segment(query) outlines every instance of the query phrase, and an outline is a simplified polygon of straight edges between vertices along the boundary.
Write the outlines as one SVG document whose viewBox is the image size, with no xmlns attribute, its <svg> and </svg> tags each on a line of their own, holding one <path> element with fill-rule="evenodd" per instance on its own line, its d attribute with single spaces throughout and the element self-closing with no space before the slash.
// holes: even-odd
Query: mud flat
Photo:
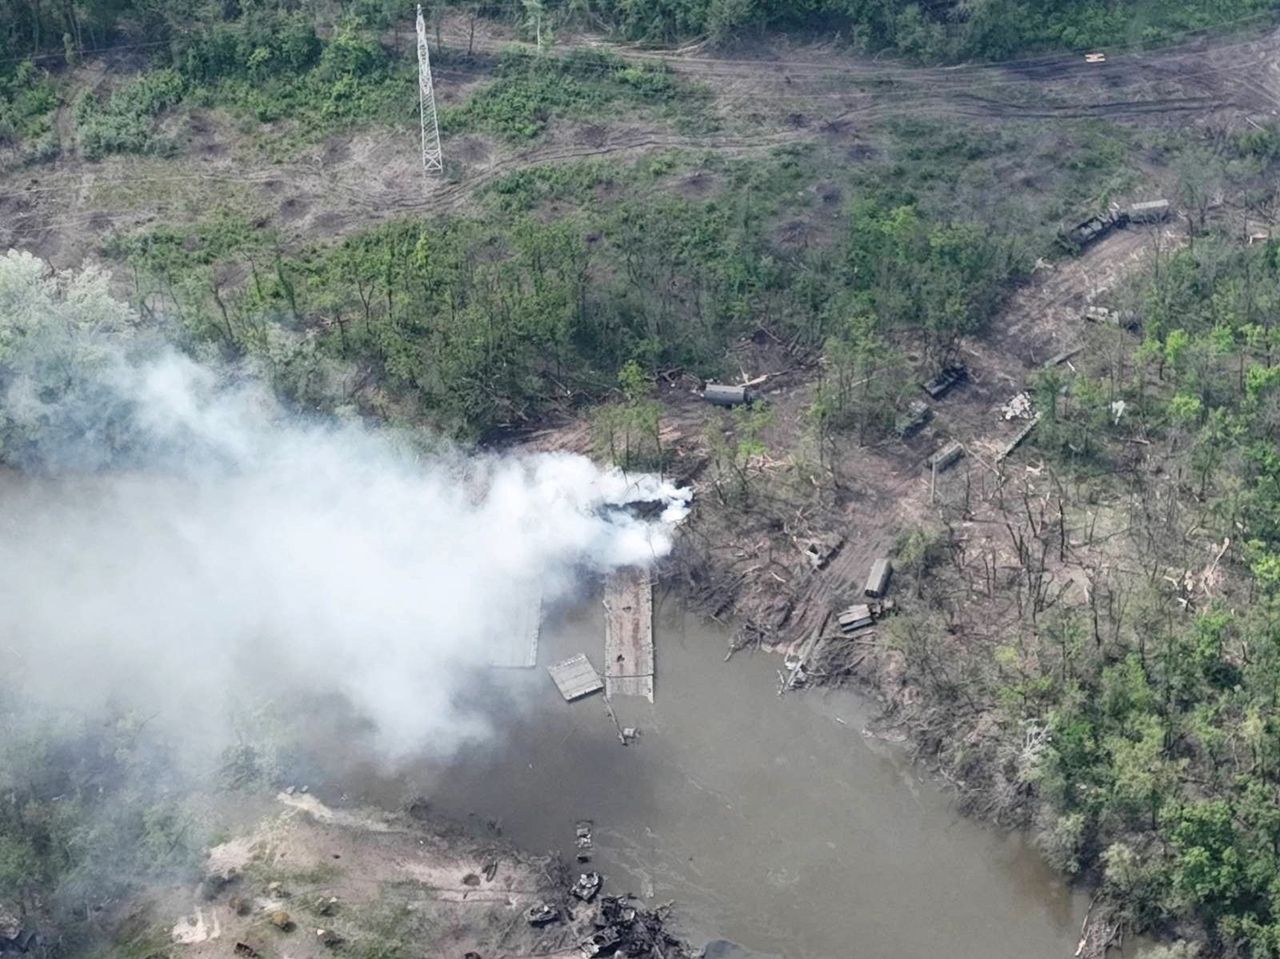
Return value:
<svg viewBox="0 0 1280 959">
<path fill-rule="evenodd" d="M 330 807 L 312 795 L 289 790 L 267 808 L 255 826 L 209 850 L 204 877 L 198 889 L 174 891 L 158 908 L 171 919 L 166 955 L 174 959 L 212 959 L 224 957 L 314 959 L 336 955 L 383 956 L 531 956 L 581 959 L 580 944 L 612 919 L 624 944 L 658 945 L 670 959 L 684 959 L 688 951 L 665 933 L 665 910 L 610 896 L 607 887 L 589 903 L 571 895 L 575 876 L 553 857 L 530 855 L 501 840 L 480 838 L 447 820 L 432 816 L 423 802 L 411 803 L 406 814 Z"/>
</svg>

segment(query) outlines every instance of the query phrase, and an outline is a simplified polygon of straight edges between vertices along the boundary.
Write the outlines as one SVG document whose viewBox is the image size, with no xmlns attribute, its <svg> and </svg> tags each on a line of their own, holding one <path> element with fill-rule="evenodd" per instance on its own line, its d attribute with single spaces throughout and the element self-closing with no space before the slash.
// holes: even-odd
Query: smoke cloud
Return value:
<svg viewBox="0 0 1280 959">
<path fill-rule="evenodd" d="M 20 469 L 0 479 L 0 663 L 38 700 L 89 710 L 120 701 L 211 736 L 225 723 L 228 694 L 246 685 L 342 696 L 371 723 L 388 754 L 447 750 L 488 731 L 467 704 L 468 685 L 534 605 L 571 597 L 587 576 L 627 564 L 648 564 L 666 553 L 688 496 L 653 476 L 625 476 L 571 455 L 468 455 L 440 443 L 426 452 L 399 436 L 350 423 L 305 421 L 283 409 L 262 385 L 201 364 L 140 332 L 137 317 L 111 298 L 101 275 L 53 275 L 29 255 L 0 257 L 0 451 Z M 657 499 L 666 505 L 660 517 L 646 522 L 616 505 Z"/>
</svg>

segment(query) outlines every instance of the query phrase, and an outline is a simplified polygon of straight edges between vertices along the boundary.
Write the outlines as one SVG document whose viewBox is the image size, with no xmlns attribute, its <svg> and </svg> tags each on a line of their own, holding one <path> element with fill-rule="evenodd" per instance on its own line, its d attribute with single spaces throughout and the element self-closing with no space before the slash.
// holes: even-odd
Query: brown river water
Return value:
<svg viewBox="0 0 1280 959">
<path fill-rule="evenodd" d="M 658 606 L 656 704 L 618 697 L 614 703 L 620 722 L 641 729 L 639 742 L 623 748 L 598 696 L 566 705 L 543 669 L 500 671 L 483 700 L 502 730 L 493 742 L 442 763 L 418 763 L 393 780 L 397 789 L 422 791 L 437 811 L 478 824 L 493 820 L 507 837 L 530 851 L 558 851 L 572 860 L 575 819 L 595 821 L 594 867 L 606 876 L 606 891 L 631 891 L 655 903 L 674 900 L 679 931 L 696 944 L 723 936 L 761 953 L 798 959 L 1066 959 L 1074 954 L 1087 898 L 1055 877 L 1021 835 L 1001 831 L 959 815 L 948 795 L 907 759 L 904 748 L 864 734 L 875 708 L 856 692 L 816 690 L 777 696 L 779 656 L 743 653 L 724 663 L 727 633 L 721 626 L 687 615 L 669 598 Z M 553 619 L 543 628 L 541 665 L 584 651 L 600 667 L 604 613 L 597 599 Z M 365 799 L 387 799 L 392 781 L 350 777 L 365 784 Z"/>
</svg>

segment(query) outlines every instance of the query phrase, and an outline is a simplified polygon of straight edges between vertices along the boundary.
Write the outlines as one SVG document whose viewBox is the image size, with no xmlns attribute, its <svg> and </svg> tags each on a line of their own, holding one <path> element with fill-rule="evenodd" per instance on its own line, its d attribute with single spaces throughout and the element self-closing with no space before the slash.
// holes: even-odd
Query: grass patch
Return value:
<svg viewBox="0 0 1280 959">
<path fill-rule="evenodd" d="M 364 123 L 408 124 L 416 114 L 416 69 L 413 64 L 393 60 L 372 32 L 352 23 L 341 25 L 331 38 L 321 41 L 310 22 L 300 15 L 262 13 L 229 23 L 219 23 L 184 39 L 185 46 L 174 56 L 173 65 L 147 71 L 103 100 L 88 92 L 77 103 L 76 116 L 81 152 L 91 161 L 112 154 L 172 154 L 179 148 L 175 140 L 159 133 L 159 118 L 179 105 L 217 107 L 254 124 L 288 123 L 285 131 L 274 134 L 274 141 L 309 142 L 333 131 Z"/>
<path fill-rule="evenodd" d="M 1050 123 L 1036 119 L 990 125 L 909 117 L 886 121 L 873 131 L 873 137 L 883 137 L 889 146 L 882 158 L 859 167 L 853 177 L 861 188 L 893 193 L 941 219 L 976 218 L 987 225 L 1014 224 L 1034 237 L 1037 243 L 1047 244 L 1064 219 L 1104 204 L 1112 196 L 1132 187 L 1139 179 L 1134 158 L 1140 145 L 1135 132 L 1097 119 Z"/>
<path fill-rule="evenodd" d="M 77 100 L 75 115 L 81 154 L 87 159 L 96 160 L 113 153 L 128 153 L 169 155 L 177 151 L 177 143 L 158 134 L 156 121 L 161 113 L 179 102 L 185 93 L 186 83 L 175 71 L 166 69 L 148 72 L 125 85 L 104 100 L 88 90 Z"/>
<path fill-rule="evenodd" d="M 706 122 L 708 96 L 698 88 L 679 79 L 664 66 L 631 64 L 612 54 L 596 51 L 575 51 L 562 58 L 508 50 L 499 59 L 495 79 L 464 104 L 441 111 L 441 129 L 447 133 L 488 132 L 513 140 L 530 140 L 539 137 L 553 118 L 589 119 L 616 115 L 617 107 L 631 106 L 686 124 Z"/>
<path fill-rule="evenodd" d="M 352 920 L 358 930 L 344 947 L 344 951 L 357 959 L 405 959 L 416 955 L 410 944 L 428 940 L 438 924 L 409 902 L 396 901 L 394 888 L 384 887 L 384 895 L 376 902 L 353 912 Z"/>
<path fill-rule="evenodd" d="M 127 261 L 140 269 L 159 274 L 176 274 L 230 260 L 246 252 L 270 247 L 278 240 L 275 232 L 252 225 L 248 220 L 228 212 L 220 212 L 209 219 L 187 226 L 165 226 L 135 234 L 114 236 L 103 245 L 103 254 L 109 258 Z"/>
<path fill-rule="evenodd" d="M 689 164 L 689 155 L 673 151 L 646 158 L 624 167 L 613 161 L 593 160 L 562 164 L 548 164 L 524 169 L 508 174 L 485 186 L 479 194 L 504 213 L 527 213 L 549 203 L 567 203 L 581 207 L 593 199 L 599 199 L 599 190 L 616 189 L 620 196 L 633 196 L 637 191 L 654 185 L 663 177 Z"/>
</svg>

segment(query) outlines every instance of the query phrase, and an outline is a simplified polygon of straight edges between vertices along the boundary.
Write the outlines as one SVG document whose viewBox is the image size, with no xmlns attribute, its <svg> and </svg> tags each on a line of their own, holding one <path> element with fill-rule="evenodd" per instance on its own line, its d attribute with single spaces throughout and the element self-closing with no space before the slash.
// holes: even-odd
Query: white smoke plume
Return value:
<svg viewBox="0 0 1280 959">
<path fill-rule="evenodd" d="M 470 456 L 443 446 L 428 453 L 363 425 L 299 421 L 253 381 L 228 385 L 228 377 L 137 333 L 137 318 L 107 295 L 104 279 L 91 273 L 54 276 L 28 255 L 0 257 L 0 455 L 21 469 L 0 478 L 0 669 L 38 699 L 88 709 L 110 702 L 144 705 L 147 713 L 210 732 L 221 722 L 227 694 L 249 679 L 317 694 L 340 693 L 373 724 L 387 752 L 446 751 L 487 731 L 466 704 L 466 686 L 540 593 L 545 605 L 574 594 L 586 575 L 623 565 L 650 563 L 667 552 L 688 495 L 653 476 L 627 477 L 572 455 Z M 609 506 L 634 501 L 662 501 L 667 509 L 653 522 Z"/>
</svg>

